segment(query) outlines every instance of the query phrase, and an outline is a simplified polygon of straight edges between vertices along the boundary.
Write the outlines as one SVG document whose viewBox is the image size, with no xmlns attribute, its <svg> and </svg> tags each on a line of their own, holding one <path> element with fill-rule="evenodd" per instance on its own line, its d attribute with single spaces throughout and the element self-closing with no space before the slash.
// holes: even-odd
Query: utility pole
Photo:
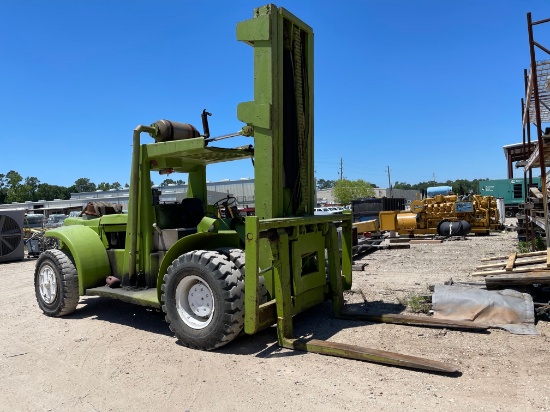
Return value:
<svg viewBox="0 0 550 412">
<path fill-rule="evenodd" d="M 392 190 L 390 174 L 390 167 L 388 166 L 387 165 L 388 182 L 389 192 L 390 196 L 388 197 L 392 198 Z"/>
<path fill-rule="evenodd" d="M 343 180 L 343 160 L 341 157 L 340 168 L 340 180 Z"/>
</svg>

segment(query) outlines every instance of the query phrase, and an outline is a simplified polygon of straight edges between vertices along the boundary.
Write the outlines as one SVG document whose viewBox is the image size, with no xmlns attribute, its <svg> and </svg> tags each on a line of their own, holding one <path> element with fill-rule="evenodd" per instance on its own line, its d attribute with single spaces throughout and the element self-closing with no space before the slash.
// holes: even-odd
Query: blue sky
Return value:
<svg viewBox="0 0 550 412">
<path fill-rule="evenodd" d="M 422 181 L 506 177 L 506 165 L 502 145 L 521 142 L 520 100 L 523 94 L 523 71 L 529 64 L 526 12 L 532 12 L 534 21 L 550 17 L 550 8 L 546 2 L 530 0 L 439 0 L 293 1 L 277 2 L 310 25 L 315 33 L 315 167 L 317 179 L 338 179 L 342 158 L 344 178 L 366 180 L 386 188 L 388 165 L 392 181 L 415 183 Z M 242 125 L 235 116 L 238 102 L 253 100 L 252 48 L 236 40 L 235 24 L 252 17 L 253 9 L 266 3 L 255 1 L 101 1 L 24 1 L 7 0 L 0 2 L 3 21 L 0 27 L 0 77 L 2 84 L 0 104 L 0 173 L 16 170 L 24 177 L 34 176 L 44 183 L 69 186 L 82 176 L 94 182 L 129 183 L 132 130 L 139 124 L 149 124 L 162 118 L 190 123 L 201 129 L 200 114 L 204 108 L 213 113 L 209 123 L 213 137 L 239 130 Z M 208 180 L 235 179 L 254 176 L 250 161 L 214 166 L 208 172 Z M 550 48 L 550 23 L 535 27 L 535 40 Z M 237 146 L 251 140 L 233 139 L 227 144 Z"/>
</svg>

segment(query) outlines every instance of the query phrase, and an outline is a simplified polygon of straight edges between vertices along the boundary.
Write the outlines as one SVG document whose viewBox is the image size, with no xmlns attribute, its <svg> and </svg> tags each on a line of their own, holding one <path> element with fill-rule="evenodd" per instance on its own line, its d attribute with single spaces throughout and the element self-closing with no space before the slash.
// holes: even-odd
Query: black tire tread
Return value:
<svg viewBox="0 0 550 412">
<path fill-rule="evenodd" d="M 78 278 L 77 271 L 71 255 L 62 250 L 54 249 L 48 249 L 41 254 L 37 262 L 35 272 L 35 292 L 40 307 L 46 316 L 57 317 L 61 317 L 69 314 L 75 311 L 79 301 Z M 58 292 L 60 300 L 58 306 L 52 309 L 48 308 L 46 304 L 41 301 L 38 285 L 38 280 L 39 270 L 43 263 L 49 260 L 58 272 L 61 278 L 61 287 Z"/>
<path fill-rule="evenodd" d="M 241 273 L 244 281 L 245 275 L 245 253 L 243 250 L 234 248 L 224 248 L 218 250 L 225 255 L 235 264 L 237 268 Z M 266 303 L 270 300 L 268 291 L 265 285 L 265 280 L 263 276 L 259 276 L 259 305 Z"/>
<path fill-rule="evenodd" d="M 242 331 L 244 324 L 244 284 L 242 276 L 233 263 L 224 255 L 215 251 L 198 250 L 181 255 L 172 262 L 163 278 L 162 293 L 161 299 L 163 312 L 171 330 L 183 345 L 194 349 L 209 350 L 215 349 L 229 343 Z M 167 305 L 167 287 L 181 267 L 190 263 L 194 263 L 206 268 L 221 288 L 223 297 L 222 307 L 223 315 L 219 328 L 200 341 L 191 339 L 179 330 L 181 319 L 171 319 Z M 220 302 L 216 302 L 216 306 L 219 307 Z"/>
</svg>

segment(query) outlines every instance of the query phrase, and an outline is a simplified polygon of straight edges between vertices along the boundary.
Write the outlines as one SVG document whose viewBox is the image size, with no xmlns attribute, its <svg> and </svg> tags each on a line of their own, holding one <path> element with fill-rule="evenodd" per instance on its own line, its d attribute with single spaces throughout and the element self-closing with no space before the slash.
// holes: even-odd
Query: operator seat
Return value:
<svg viewBox="0 0 550 412">
<path fill-rule="evenodd" d="M 206 213 L 201 200 L 196 198 L 184 198 L 181 203 L 165 204 L 156 204 L 154 205 L 157 227 L 162 230 L 168 229 L 187 228 L 196 228 L 199 223 Z"/>
<path fill-rule="evenodd" d="M 201 200 L 197 198 L 184 198 L 181 202 L 185 216 L 185 227 L 196 227 L 200 222 L 205 215 L 205 210 L 203 204 Z"/>
</svg>

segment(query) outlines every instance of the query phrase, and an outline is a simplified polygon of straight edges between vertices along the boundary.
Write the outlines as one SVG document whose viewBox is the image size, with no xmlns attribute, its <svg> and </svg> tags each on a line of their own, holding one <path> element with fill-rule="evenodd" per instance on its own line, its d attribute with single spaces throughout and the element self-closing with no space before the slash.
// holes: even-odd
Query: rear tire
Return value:
<svg viewBox="0 0 550 412">
<path fill-rule="evenodd" d="M 77 272 L 71 255 L 56 249 L 49 249 L 40 254 L 36 265 L 34 282 L 35 288 L 35 293 L 39 307 L 48 316 L 55 317 L 59 317 L 67 315 L 75 311 L 79 301 L 78 280 Z"/>
<path fill-rule="evenodd" d="M 182 344 L 188 347 L 203 350 L 211 350 L 222 346 L 230 342 L 242 331 L 244 323 L 244 299 L 243 292 L 244 286 L 242 274 L 228 258 L 219 252 L 199 250 L 187 253 L 175 259 L 164 277 L 164 283 L 162 287 L 162 308 L 166 315 L 166 320 L 169 324 L 171 329 Z"/>
</svg>

